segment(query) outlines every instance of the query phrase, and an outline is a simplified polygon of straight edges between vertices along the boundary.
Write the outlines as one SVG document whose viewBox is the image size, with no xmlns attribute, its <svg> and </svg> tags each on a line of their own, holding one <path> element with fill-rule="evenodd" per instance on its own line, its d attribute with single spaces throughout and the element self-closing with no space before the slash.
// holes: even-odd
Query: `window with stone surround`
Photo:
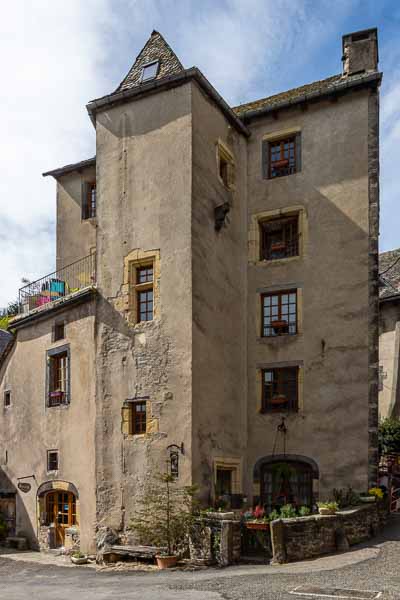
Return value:
<svg viewBox="0 0 400 600">
<path fill-rule="evenodd" d="M 288 216 L 268 219 L 260 222 L 261 236 L 261 257 L 265 260 L 274 260 L 293 257 L 299 255 L 299 214 Z"/>
<path fill-rule="evenodd" d="M 261 337 L 272 337 L 284 335 L 295 335 L 297 332 L 297 289 L 291 290 L 265 293 L 261 295 L 262 325 Z"/>
<path fill-rule="evenodd" d="M 126 435 L 139 435 L 147 433 L 148 411 L 147 400 L 142 398 L 137 400 L 127 401 L 122 408 L 122 432 Z"/>
<path fill-rule="evenodd" d="M 223 505 L 230 508 L 241 508 L 242 499 L 241 470 L 241 459 L 222 457 L 220 458 L 214 458 L 214 488 L 213 492 L 214 502 L 216 506 Z"/>
<path fill-rule="evenodd" d="M 153 286 L 154 274 L 153 263 L 142 266 L 136 266 L 133 273 L 135 281 L 136 303 L 136 308 L 137 312 L 136 317 L 137 322 L 149 321 L 153 320 L 153 306 L 154 308 Z"/>
<path fill-rule="evenodd" d="M 262 369 L 262 403 L 261 412 L 294 412 L 298 411 L 299 387 L 299 366 L 285 367 Z"/>
<path fill-rule="evenodd" d="M 262 153 L 263 177 L 269 179 L 295 174 L 301 170 L 301 135 L 300 132 L 280 137 L 277 139 L 267 139 L 263 140 Z"/>
</svg>

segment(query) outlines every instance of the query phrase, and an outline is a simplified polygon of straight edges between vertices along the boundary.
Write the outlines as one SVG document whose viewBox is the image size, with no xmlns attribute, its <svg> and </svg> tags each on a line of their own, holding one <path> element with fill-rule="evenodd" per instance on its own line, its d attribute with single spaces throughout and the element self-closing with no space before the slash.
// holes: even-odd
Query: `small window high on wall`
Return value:
<svg viewBox="0 0 400 600">
<path fill-rule="evenodd" d="M 273 140 L 264 140 L 262 144 L 262 156 L 263 178 L 268 179 L 273 179 L 294 174 L 301 170 L 301 134 L 298 133 Z"/>
<path fill-rule="evenodd" d="M 92 219 L 96 217 L 96 182 L 83 182 L 82 187 L 81 201 L 82 213 L 82 220 Z"/>
</svg>

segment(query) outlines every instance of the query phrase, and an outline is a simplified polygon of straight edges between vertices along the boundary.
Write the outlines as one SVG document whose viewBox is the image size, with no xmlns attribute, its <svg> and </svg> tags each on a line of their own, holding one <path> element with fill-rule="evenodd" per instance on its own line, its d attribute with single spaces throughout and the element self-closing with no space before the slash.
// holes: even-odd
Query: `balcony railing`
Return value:
<svg viewBox="0 0 400 600">
<path fill-rule="evenodd" d="M 95 271 L 96 259 L 96 254 L 91 254 L 59 270 L 26 285 L 19 290 L 19 314 L 24 314 L 79 291 L 96 283 L 96 275 Z"/>
</svg>

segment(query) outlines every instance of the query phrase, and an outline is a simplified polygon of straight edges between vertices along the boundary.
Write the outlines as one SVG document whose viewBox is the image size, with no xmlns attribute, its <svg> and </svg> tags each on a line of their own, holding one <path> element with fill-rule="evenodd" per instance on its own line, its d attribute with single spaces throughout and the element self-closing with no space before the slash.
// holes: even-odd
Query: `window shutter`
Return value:
<svg viewBox="0 0 400 600">
<path fill-rule="evenodd" d="M 262 164 L 262 178 L 264 179 L 268 179 L 269 177 L 269 143 L 267 140 L 263 140 L 262 145 L 262 158 L 261 156 Z"/>
<path fill-rule="evenodd" d="M 122 416 L 121 425 L 121 431 L 124 435 L 128 435 L 132 434 L 132 426 L 131 428 L 132 420 L 132 408 L 134 407 L 128 406 L 123 406 L 121 410 L 121 418 Z"/>
<path fill-rule="evenodd" d="M 300 172 L 301 170 L 301 134 L 300 132 L 296 134 L 296 172 Z"/>
<path fill-rule="evenodd" d="M 89 183 L 84 181 L 83 180 L 81 187 L 81 209 L 82 219 L 87 219 L 89 216 Z"/>
</svg>

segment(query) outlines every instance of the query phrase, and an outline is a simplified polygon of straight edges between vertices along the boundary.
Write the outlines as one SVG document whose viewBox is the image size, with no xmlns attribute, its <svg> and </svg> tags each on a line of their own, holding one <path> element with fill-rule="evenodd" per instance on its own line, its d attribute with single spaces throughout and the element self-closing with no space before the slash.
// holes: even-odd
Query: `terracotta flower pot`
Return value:
<svg viewBox="0 0 400 600">
<path fill-rule="evenodd" d="M 172 555 L 170 556 L 165 556 L 160 555 L 156 556 L 157 565 L 159 569 L 165 569 L 170 568 L 176 566 L 177 562 L 177 556 Z"/>
<path fill-rule="evenodd" d="M 337 510 L 328 508 L 320 507 L 319 510 L 319 514 L 324 516 L 331 515 L 335 515 Z"/>
<path fill-rule="evenodd" d="M 88 562 L 88 558 L 86 557 L 76 558 L 78 557 L 71 556 L 71 562 L 77 565 L 87 564 Z"/>
</svg>

